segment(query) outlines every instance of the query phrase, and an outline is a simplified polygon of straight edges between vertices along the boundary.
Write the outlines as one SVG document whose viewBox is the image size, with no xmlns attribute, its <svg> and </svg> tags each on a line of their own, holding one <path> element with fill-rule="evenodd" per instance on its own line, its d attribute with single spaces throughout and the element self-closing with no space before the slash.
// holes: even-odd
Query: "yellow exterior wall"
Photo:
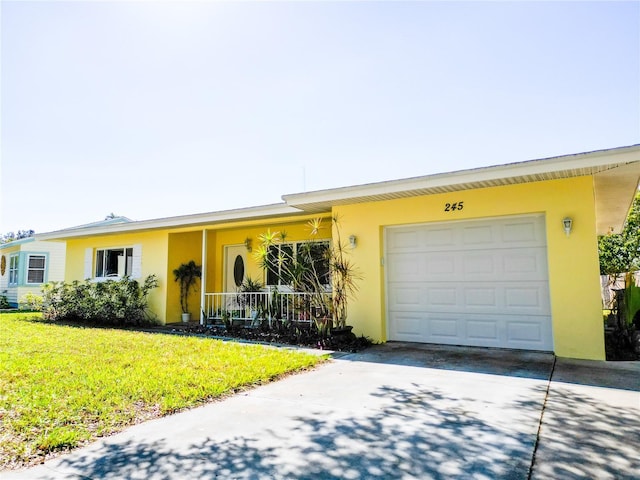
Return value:
<svg viewBox="0 0 640 480">
<path fill-rule="evenodd" d="M 181 264 L 186 263 L 192 260 L 198 265 L 202 265 L 202 231 L 193 231 L 181 233 L 169 233 L 168 238 L 168 259 L 166 272 L 167 284 L 166 307 L 166 323 L 181 322 L 180 288 L 173 273 Z M 189 311 L 192 319 L 200 319 L 200 303 L 201 283 L 199 280 L 190 293 L 188 300 Z"/>
<path fill-rule="evenodd" d="M 130 246 L 137 244 L 142 244 L 142 277 L 154 274 L 158 277 L 159 287 L 150 294 L 150 308 L 161 323 L 173 323 L 181 320 L 181 311 L 179 297 L 179 286 L 174 279 L 173 272 L 181 263 L 194 260 L 198 265 L 202 264 L 202 249 L 203 231 L 206 231 L 207 253 L 206 292 L 219 292 L 223 290 L 224 260 L 224 246 L 243 244 L 246 238 L 251 238 L 254 247 L 258 247 L 259 241 L 258 236 L 270 229 L 274 231 L 287 232 L 287 241 L 301 241 L 309 238 L 309 229 L 307 222 L 319 215 L 305 215 L 303 216 L 276 218 L 268 220 L 237 222 L 212 226 L 166 229 L 141 233 L 115 234 L 67 240 L 67 251 L 65 281 L 84 280 L 84 267 L 85 249 L 90 248 L 94 249 Z M 189 301 L 190 312 L 193 319 L 199 319 L 201 284 L 199 283 L 190 296 Z M 264 275 L 249 252 L 247 258 L 247 274 L 264 282 Z M 318 239 L 329 239 L 331 234 L 330 223 L 327 217 L 324 232 L 318 235 Z"/>
<path fill-rule="evenodd" d="M 159 321 L 163 323 L 166 316 L 166 303 L 168 282 L 166 277 L 167 265 L 168 232 L 166 230 L 158 231 L 142 233 L 99 236 L 77 239 L 68 239 L 66 260 L 65 281 L 70 282 L 74 280 L 84 281 L 84 261 L 86 248 L 97 248 L 128 247 L 137 244 L 142 244 L 142 279 L 152 274 L 157 275 L 160 285 L 149 294 L 149 305 L 151 312 L 156 315 Z"/>
<path fill-rule="evenodd" d="M 354 326 L 356 333 L 365 335 L 376 341 L 387 341 L 384 265 L 384 227 L 405 224 L 464 220 L 526 214 L 544 214 L 546 219 L 547 250 L 554 348 L 557 356 L 590 359 L 604 359 L 604 344 L 600 297 L 599 272 L 593 186 L 593 177 L 584 177 L 489 188 L 335 207 L 333 213 L 339 216 L 343 242 L 351 235 L 357 235 L 357 247 L 350 251 L 362 277 L 357 298 L 350 303 L 348 322 Z M 142 275 L 158 275 L 159 286 L 150 296 L 151 308 L 161 322 L 174 322 L 180 319 L 179 289 L 173 278 L 173 271 L 180 263 L 191 260 L 202 263 L 202 232 L 206 230 L 207 248 L 206 292 L 223 292 L 225 245 L 244 245 L 245 239 L 250 238 L 255 249 L 259 246 L 259 235 L 267 231 L 287 231 L 287 241 L 300 241 L 310 238 L 308 220 L 318 215 L 305 215 L 281 218 L 254 220 L 217 225 L 193 227 L 133 234 L 109 235 L 67 240 L 66 281 L 81 280 L 84 275 L 84 253 L 86 248 L 105 248 L 142 244 Z M 251 253 L 247 253 L 247 276 L 263 281 L 264 277 Z M 200 286 L 190 299 L 192 318 L 198 318 Z M 330 214 L 324 214 L 324 230 L 317 238 L 327 239 L 331 237 Z M 564 233 L 561 222 L 566 215 L 573 219 L 573 231 L 568 238 Z M 445 203 L 464 202 L 464 209 L 451 212 L 444 212 Z"/>
<path fill-rule="evenodd" d="M 275 232 L 286 233 L 286 242 L 292 242 L 308 240 L 312 238 L 322 240 L 331 238 L 331 221 L 326 215 L 322 223 L 323 229 L 315 236 L 311 237 L 308 220 L 317 216 L 309 216 L 299 220 L 279 220 L 267 221 L 259 225 L 230 228 L 217 230 L 215 246 L 209 243 L 209 251 L 213 250 L 215 254 L 213 262 L 215 266 L 216 277 L 213 285 L 214 291 L 223 292 L 225 253 L 225 247 L 231 245 L 243 245 L 246 239 L 250 238 L 254 251 L 247 253 L 246 275 L 265 284 L 264 272 L 258 265 L 253 254 L 260 244 L 259 236 L 269 230 L 273 233 Z M 211 273 L 211 264 L 208 269 Z"/>
<path fill-rule="evenodd" d="M 357 236 L 357 246 L 352 252 L 354 262 L 360 269 L 363 277 L 357 299 L 349 304 L 349 320 L 358 334 L 363 334 L 377 341 L 386 341 L 387 335 L 383 258 L 384 254 L 384 226 L 485 218 L 509 215 L 544 213 L 546 217 L 547 248 L 554 349 L 557 356 L 601 360 L 605 358 L 601 308 L 593 184 L 592 177 L 585 177 L 480 189 L 459 192 L 336 207 L 334 211 L 341 218 L 341 230 L 344 239 L 353 234 Z M 573 218 L 573 231 L 568 238 L 563 231 L 562 219 L 567 216 Z M 444 212 L 445 203 L 464 202 L 464 209 L 451 212 Z"/>
</svg>

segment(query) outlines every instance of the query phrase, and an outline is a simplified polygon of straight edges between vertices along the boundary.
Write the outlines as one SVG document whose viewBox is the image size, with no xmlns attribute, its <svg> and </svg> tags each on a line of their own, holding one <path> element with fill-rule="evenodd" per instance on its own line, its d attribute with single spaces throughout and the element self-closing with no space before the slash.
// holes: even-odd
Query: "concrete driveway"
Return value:
<svg viewBox="0 0 640 480">
<path fill-rule="evenodd" d="M 557 360 L 550 354 L 398 343 L 390 343 L 355 354 L 344 355 L 310 372 L 294 376 L 206 406 L 140 425 L 32 469 L 0 474 L 1 479 L 291 479 L 378 479 L 401 478 L 438 479 L 508 479 L 637 478 L 640 467 L 640 362 L 629 364 Z"/>
</svg>

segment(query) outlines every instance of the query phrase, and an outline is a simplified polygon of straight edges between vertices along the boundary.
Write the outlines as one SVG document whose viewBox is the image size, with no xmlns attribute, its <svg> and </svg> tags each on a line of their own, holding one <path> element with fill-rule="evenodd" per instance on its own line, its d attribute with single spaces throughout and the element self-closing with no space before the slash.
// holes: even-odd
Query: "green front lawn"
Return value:
<svg viewBox="0 0 640 480">
<path fill-rule="evenodd" d="M 0 470 L 34 463 L 57 451 L 73 448 L 142 421 L 198 405 L 245 387 L 266 382 L 286 373 L 311 367 L 321 360 L 316 356 L 294 351 L 201 338 L 154 334 L 108 329 L 71 327 L 42 322 L 37 314 L 3 313 L 0 317 Z"/>
</svg>

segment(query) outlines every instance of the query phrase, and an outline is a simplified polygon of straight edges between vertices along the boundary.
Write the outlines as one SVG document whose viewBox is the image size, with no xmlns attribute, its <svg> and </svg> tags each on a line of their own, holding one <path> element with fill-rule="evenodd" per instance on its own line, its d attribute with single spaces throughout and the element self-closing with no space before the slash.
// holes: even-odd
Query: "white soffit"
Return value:
<svg viewBox="0 0 640 480">
<path fill-rule="evenodd" d="M 630 209 L 640 181 L 640 162 L 634 162 L 601 172 L 594 176 L 594 183 L 596 214 L 596 230 L 598 235 L 604 235 L 608 233 L 620 233 Z"/>
<path fill-rule="evenodd" d="M 612 171 L 610 175 L 604 177 L 597 200 L 609 198 L 609 201 L 598 206 L 597 211 L 606 221 L 615 223 L 607 226 L 616 228 L 614 217 L 606 215 L 607 209 L 622 198 L 627 198 L 622 202 L 627 211 L 636 190 L 628 188 L 632 182 L 637 187 L 640 174 L 640 145 L 619 148 L 488 167 L 362 185 L 287 195 L 282 197 L 287 204 L 310 213 L 329 212 L 333 206 L 394 199 L 490 187 L 501 186 L 598 174 L 605 172 Z M 626 178 L 625 182 L 616 182 L 620 177 Z M 621 168 L 620 174 L 612 173 Z M 604 182 L 607 177 L 610 181 Z"/>
</svg>

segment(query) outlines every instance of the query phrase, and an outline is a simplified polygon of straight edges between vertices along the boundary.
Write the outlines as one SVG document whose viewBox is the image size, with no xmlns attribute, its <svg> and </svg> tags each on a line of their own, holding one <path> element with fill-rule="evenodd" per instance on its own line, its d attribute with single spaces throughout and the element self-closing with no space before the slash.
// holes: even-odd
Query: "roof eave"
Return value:
<svg viewBox="0 0 640 480">
<path fill-rule="evenodd" d="M 35 235 L 40 240 L 63 240 L 98 235 L 129 233 L 137 233 L 152 230 L 213 225 L 228 222 L 248 220 L 255 220 L 263 218 L 302 214 L 307 213 L 295 208 L 282 203 L 270 205 L 230 210 L 187 215 L 116 224 L 105 225 L 82 228 L 72 228 Z"/>
<path fill-rule="evenodd" d="M 310 212 L 328 211 L 333 206 L 348 203 L 370 201 L 382 198 L 398 198 L 426 194 L 486 187 L 490 186 L 523 183 L 554 177 L 561 178 L 591 174 L 631 162 L 640 161 L 640 144 L 627 147 L 568 155 L 496 166 L 492 166 L 397 180 L 286 195 L 282 197 L 287 204 Z"/>
</svg>

